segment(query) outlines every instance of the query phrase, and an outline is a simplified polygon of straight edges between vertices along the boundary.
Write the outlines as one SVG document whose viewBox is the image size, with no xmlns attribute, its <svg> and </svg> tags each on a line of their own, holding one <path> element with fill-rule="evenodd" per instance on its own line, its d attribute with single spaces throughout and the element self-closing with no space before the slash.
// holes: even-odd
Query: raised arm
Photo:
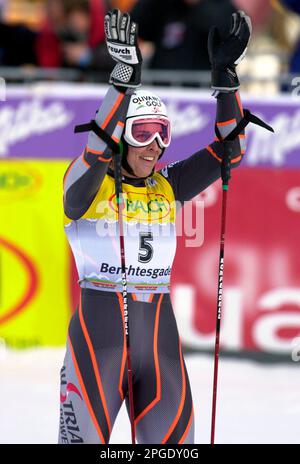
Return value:
<svg viewBox="0 0 300 464">
<path fill-rule="evenodd" d="M 191 199 L 206 188 L 221 176 L 221 171 L 220 166 L 223 153 L 223 145 L 216 137 L 215 141 L 206 147 L 186 159 L 165 167 L 160 172 L 171 184 L 175 195 L 175 199 L 181 201 L 187 201 Z M 216 97 L 217 101 L 216 123 L 223 138 L 234 129 L 243 116 L 243 111 L 238 91 L 228 93 L 221 93 Z M 232 161 L 232 167 L 237 167 L 240 163 L 245 152 L 245 131 L 235 141 L 235 155 Z"/>
<path fill-rule="evenodd" d="M 238 91 L 239 83 L 235 68 L 245 55 L 251 34 L 251 20 L 242 12 L 232 14 L 232 24 L 228 37 L 221 38 L 217 28 L 213 27 L 210 32 L 208 46 L 210 59 L 212 67 L 212 87 L 215 91 L 217 102 L 216 124 L 219 130 L 221 139 L 225 138 L 236 126 L 243 117 L 243 110 Z M 222 141 L 217 138 L 211 144 L 184 160 L 170 165 L 160 171 L 169 181 L 173 188 L 176 200 L 186 201 L 191 199 L 220 177 L 221 173 L 220 165 L 222 160 L 223 146 Z M 240 135 L 235 141 L 235 153 L 231 163 L 233 167 L 238 167 L 245 152 L 245 134 L 243 130 Z"/>
<path fill-rule="evenodd" d="M 108 168 L 109 163 L 112 158 L 112 151 L 103 140 L 102 140 L 91 130 L 88 135 L 87 144 L 82 154 L 72 162 L 65 174 L 64 179 L 64 207 L 65 213 L 69 218 L 74 220 L 78 219 L 87 211 L 100 187 Z M 98 126 L 105 130 L 116 142 L 119 142 L 122 134 L 130 96 L 126 94 L 126 89 L 121 89 L 111 86 L 108 91 L 103 102 L 96 115 L 95 120 Z"/>
<path fill-rule="evenodd" d="M 121 140 L 126 116 L 132 90 L 140 85 L 142 60 L 137 44 L 137 25 L 130 20 L 130 16 L 126 13 L 122 15 L 119 10 L 114 10 L 105 16 L 105 31 L 108 50 L 111 56 L 117 63 L 111 74 L 109 83 L 112 84 L 108 91 L 102 104 L 96 114 L 95 121 L 98 126 L 117 143 Z M 107 172 L 108 167 L 113 155 L 111 148 L 91 130 L 88 135 L 87 144 L 82 154 L 71 163 L 64 177 L 64 212 L 70 219 L 77 220 L 86 212 L 96 195 Z"/>
</svg>

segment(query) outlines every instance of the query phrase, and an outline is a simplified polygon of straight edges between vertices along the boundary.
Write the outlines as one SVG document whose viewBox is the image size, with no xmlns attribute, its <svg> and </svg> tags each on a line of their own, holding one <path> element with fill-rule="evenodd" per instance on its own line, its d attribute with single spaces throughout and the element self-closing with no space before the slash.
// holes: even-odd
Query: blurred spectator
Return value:
<svg viewBox="0 0 300 464">
<path fill-rule="evenodd" d="M 5 66 L 16 66 L 28 64 L 34 64 L 36 60 L 34 49 L 36 34 L 24 25 L 12 25 L 6 24 L 0 20 L 0 65 Z"/>
<path fill-rule="evenodd" d="M 123 13 L 126 12 L 130 12 L 134 4 L 138 2 L 140 0 L 109 0 L 109 7 L 111 8 L 115 8 L 120 9 Z"/>
<path fill-rule="evenodd" d="M 25 64 L 34 64 L 35 60 L 34 45 L 36 36 L 35 33 L 25 26 L 20 24 L 12 25 L 6 23 L 3 19 L 3 11 L 6 6 L 6 1 L 0 0 L 0 65 L 5 66 L 17 66 Z"/>
<path fill-rule="evenodd" d="M 291 59 L 290 66 L 290 72 L 295 73 L 299 72 L 300 70 L 300 41 L 299 39 Z M 288 8 L 299 15 L 300 15 L 300 0 L 281 0 L 282 5 L 286 6 Z"/>
<path fill-rule="evenodd" d="M 259 26 L 263 26 L 269 15 L 271 9 L 271 5 L 269 1 L 261 0 L 234 0 L 234 3 L 237 8 L 242 10 L 246 12 L 251 18 L 254 33 Z"/>
<path fill-rule="evenodd" d="M 104 17 L 106 9 L 104 0 L 64 0 L 63 2 L 59 0 L 47 0 L 47 18 L 38 36 L 36 47 L 38 64 L 43 67 L 76 67 L 92 69 L 111 70 L 113 66 L 113 62 L 107 51 L 104 35 Z"/>
<path fill-rule="evenodd" d="M 2 20 L 3 16 L 3 15 L 5 11 L 7 4 L 6 0 L 0 0 L 0 17 Z"/>
<path fill-rule="evenodd" d="M 165 69 L 209 70 L 210 66 L 207 49 L 207 40 L 210 27 L 215 24 L 223 33 L 228 32 L 232 14 L 236 9 L 231 0 L 139 0 L 134 6 L 131 12 L 132 19 L 139 24 L 139 36 L 142 40 L 154 43 L 154 52 L 148 63 L 148 68 Z"/>
</svg>

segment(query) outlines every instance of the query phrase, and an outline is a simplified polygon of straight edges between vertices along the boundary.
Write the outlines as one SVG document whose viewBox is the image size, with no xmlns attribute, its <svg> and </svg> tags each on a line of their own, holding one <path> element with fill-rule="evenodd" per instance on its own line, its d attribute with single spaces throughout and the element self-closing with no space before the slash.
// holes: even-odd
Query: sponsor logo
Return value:
<svg viewBox="0 0 300 464">
<path fill-rule="evenodd" d="M 123 290 L 122 294 L 123 300 L 123 308 L 124 318 L 125 334 L 127 335 L 129 334 L 128 317 L 128 311 L 127 296 L 127 292 L 126 288 L 124 288 L 126 285 L 126 275 L 124 274 L 122 274 L 122 280 Z"/>
<path fill-rule="evenodd" d="M 148 178 L 146 181 L 147 185 L 151 187 L 155 186 L 157 183 L 157 181 L 153 178 Z"/>
<path fill-rule="evenodd" d="M 109 50 L 113 53 L 125 55 L 130 55 L 130 50 L 127 48 L 117 48 L 116 46 L 108 45 Z"/>
<path fill-rule="evenodd" d="M 63 395 L 62 392 L 60 396 L 61 403 L 64 403 L 66 400 L 70 392 L 77 394 L 80 398 L 82 401 L 83 399 L 81 395 L 81 394 L 76 386 L 72 383 L 68 383 L 66 389 L 66 394 Z"/>
<path fill-rule="evenodd" d="M 38 172 L 26 165 L 26 161 L 22 163 L 0 166 L 0 201 L 6 202 L 22 198 L 31 195 L 38 190 L 42 183 L 42 178 Z"/>
<path fill-rule="evenodd" d="M 68 443 L 72 444 L 79 443 L 83 443 L 83 439 L 80 434 L 80 431 L 77 420 L 72 401 L 70 399 L 67 403 L 66 401 L 70 392 L 74 393 L 83 401 L 81 394 L 76 386 L 72 383 L 67 383 L 66 378 L 66 369 L 64 365 L 61 371 L 61 385 L 63 388 L 66 384 L 66 395 L 61 394 L 60 422 L 60 436 L 62 443 Z"/>
<path fill-rule="evenodd" d="M 35 297 L 38 287 L 38 273 L 35 265 L 31 257 L 30 257 L 21 249 L 18 246 L 2 237 L 0 237 L 1 257 L 2 262 L 7 257 L 10 262 L 11 268 L 14 263 L 13 260 L 17 261 L 16 266 L 23 271 L 23 282 L 27 284 L 19 285 L 19 281 L 17 278 L 18 284 L 15 285 L 13 299 L 5 302 L 4 309 L 1 309 L 0 314 L 0 325 L 6 323 L 15 317 L 21 315 L 19 314 L 29 308 L 29 302 Z M 2 290 L 2 294 L 8 294 L 3 287 L 3 281 L 1 282 Z M 17 290 L 22 289 L 21 292 Z"/>
<path fill-rule="evenodd" d="M 125 202 L 126 210 L 124 214 L 128 219 L 151 220 L 151 222 L 165 218 L 169 216 L 171 211 L 171 207 L 170 203 L 166 197 L 162 194 L 151 193 L 145 194 L 140 193 L 137 195 L 133 192 L 126 192 L 123 196 Z M 117 212 L 117 199 L 115 194 L 109 199 L 109 205 L 111 209 L 115 212 Z"/>
<path fill-rule="evenodd" d="M 139 276 L 150 277 L 155 280 L 157 277 L 169 276 L 171 273 L 171 267 L 169 266 L 166 268 L 151 268 L 147 269 L 130 265 L 129 267 L 125 267 L 127 277 L 130 276 Z M 100 273 L 108 273 L 112 275 L 117 275 L 122 272 L 122 268 L 120 267 L 111 266 L 107 263 L 102 263 L 100 269 Z"/>
<path fill-rule="evenodd" d="M 69 443 L 73 444 L 78 443 L 83 443 L 83 439 L 80 434 L 80 430 L 77 421 L 72 402 L 71 401 L 68 403 L 64 403 L 60 409 L 60 431 L 61 441 L 64 443 Z"/>
<path fill-rule="evenodd" d="M 136 112 L 137 112 L 142 109 L 149 107 L 152 107 L 152 111 L 154 114 L 161 113 L 162 113 L 162 108 L 158 106 L 153 102 L 148 102 L 145 104 L 141 104 L 136 108 Z"/>
<path fill-rule="evenodd" d="M 226 69 L 226 70 L 231 76 L 236 77 L 236 73 L 229 68 Z M 239 60 L 237 60 L 236 64 L 237 64 Z M 240 60 L 242 57 L 241 55 L 241 57 Z"/>
<path fill-rule="evenodd" d="M 180 162 L 178 161 L 174 161 L 176 162 L 171 163 L 166 166 L 161 170 L 161 174 L 166 178 L 168 177 L 168 169 L 177 164 L 178 163 Z"/>
<path fill-rule="evenodd" d="M 56 101 L 46 104 L 40 97 L 29 101 L 22 101 L 16 108 L 7 104 L 0 109 L 0 155 L 8 155 L 10 147 L 19 142 L 23 142 L 31 137 L 46 134 L 62 128 L 68 125 L 73 118 L 73 114 L 67 110 L 62 102 Z"/>
<path fill-rule="evenodd" d="M 245 158 L 247 164 L 251 166 L 256 166 L 268 163 L 274 166 L 282 166 L 288 163 L 288 156 L 293 152 L 298 154 L 300 147 L 300 110 L 292 111 L 290 109 L 289 113 L 286 111 L 281 111 L 276 114 L 270 122 L 268 121 L 274 129 L 274 133 L 261 130 L 259 126 L 251 124 L 247 127 L 247 137 L 248 141 L 247 148 L 247 155 Z M 255 113 L 264 120 L 268 119 L 259 113 Z"/>
<path fill-rule="evenodd" d="M 160 212 L 164 212 L 169 210 L 169 203 L 164 201 L 164 199 L 160 199 L 156 198 L 154 199 L 147 201 L 149 202 L 145 202 L 138 200 L 132 200 L 126 199 L 126 204 L 127 208 L 126 208 L 128 212 L 132 211 L 133 212 L 140 212 L 142 211 L 147 213 Z"/>
<path fill-rule="evenodd" d="M 221 258 L 219 272 L 219 277 L 218 296 L 218 318 L 220 321 L 221 317 L 222 301 L 223 277 L 224 263 L 224 259 L 222 258 Z M 224 237 L 223 239 L 223 244 L 224 242 Z"/>
<path fill-rule="evenodd" d="M 133 103 L 138 104 L 147 103 L 159 106 L 161 106 L 161 100 L 157 97 L 148 95 L 144 95 L 146 96 L 134 97 L 132 100 Z"/>
<path fill-rule="evenodd" d="M 147 96 L 136 97 L 132 99 L 132 103 L 136 104 L 137 106 L 135 110 L 136 111 L 138 111 L 142 109 L 147 107 L 151 107 L 154 113 L 157 113 L 162 112 L 162 104 L 161 100 L 157 97 L 153 96 L 149 96 L 145 95 Z"/>
<path fill-rule="evenodd" d="M 170 102 L 167 106 L 168 114 L 169 118 L 172 122 L 172 135 L 173 139 L 184 136 L 199 132 L 203 130 L 209 125 L 211 125 L 211 120 L 210 115 L 202 110 L 200 106 L 196 104 L 180 105 L 175 102 Z"/>
</svg>

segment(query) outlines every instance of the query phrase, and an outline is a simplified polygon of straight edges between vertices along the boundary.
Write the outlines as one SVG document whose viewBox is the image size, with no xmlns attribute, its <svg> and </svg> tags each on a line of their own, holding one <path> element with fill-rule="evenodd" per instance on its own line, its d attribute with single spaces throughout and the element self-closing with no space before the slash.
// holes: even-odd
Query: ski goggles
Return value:
<svg viewBox="0 0 300 464">
<path fill-rule="evenodd" d="M 171 133 L 170 122 L 168 118 L 163 116 L 157 117 L 153 117 L 152 115 L 149 117 L 135 117 L 129 118 L 126 122 L 126 127 L 124 137 L 125 141 L 130 145 L 136 147 L 143 147 L 148 145 L 153 142 L 154 139 L 157 139 L 158 143 L 161 148 L 165 148 L 170 145 L 171 137 Z"/>
</svg>

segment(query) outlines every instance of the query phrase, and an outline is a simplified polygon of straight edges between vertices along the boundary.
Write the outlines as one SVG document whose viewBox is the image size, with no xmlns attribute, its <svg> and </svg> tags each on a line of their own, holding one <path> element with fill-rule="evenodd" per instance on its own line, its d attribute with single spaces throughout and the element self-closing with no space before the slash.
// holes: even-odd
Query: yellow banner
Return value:
<svg viewBox="0 0 300 464">
<path fill-rule="evenodd" d="M 0 234 L 0 338 L 5 340 L 8 346 L 19 348 L 33 346 L 65 344 L 68 324 L 71 314 L 69 249 L 63 227 L 62 184 L 63 176 L 69 163 L 69 161 L 25 160 L 1 160 L 0 165 L 0 209 L 1 213 Z"/>
</svg>

